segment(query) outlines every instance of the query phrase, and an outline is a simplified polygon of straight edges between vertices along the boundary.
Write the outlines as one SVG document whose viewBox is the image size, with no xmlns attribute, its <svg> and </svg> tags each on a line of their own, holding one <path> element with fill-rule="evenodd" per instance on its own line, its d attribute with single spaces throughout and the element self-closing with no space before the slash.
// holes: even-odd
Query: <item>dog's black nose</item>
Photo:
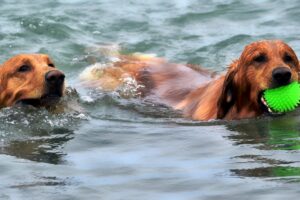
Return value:
<svg viewBox="0 0 300 200">
<path fill-rule="evenodd" d="M 47 72 L 45 76 L 46 82 L 50 85 L 56 85 L 58 86 L 63 84 L 65 77 L 65 76 L 61 71 L 57 70 L 54 70 Z"/>
<path fill-rule="evenodd" d="M 286 85 L 290 83 L 291 77 L 291 72 L 289 68 L 285 67 L 277 67 L 279 68 L 275 68 L 272 72 L 273 81 L 276 85 L 280 86 L 282 85 Z"/>
</svg>

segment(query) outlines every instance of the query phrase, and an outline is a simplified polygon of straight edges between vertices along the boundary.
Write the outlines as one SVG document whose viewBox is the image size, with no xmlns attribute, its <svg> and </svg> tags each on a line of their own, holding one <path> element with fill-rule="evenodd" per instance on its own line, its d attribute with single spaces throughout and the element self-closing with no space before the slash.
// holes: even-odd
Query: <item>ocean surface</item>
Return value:
<svg viewBox="0 0 300 200">
<path fill-rule="evenodd" d="M 0 112 L 0 199 L 39 200 L 43 199 L 72 200 L 82 199 L 125 200 L 208 200 L 218 199 L 239 200 L 266 200 L 299 199 L 300 191 L 300 112 L 296 111 L 281 117 L 265 117 L 256 119 L 227 122 L 221 121 L 197 122 L 182 118 L 166 107 L 149 104 L 145 105 L 140 99 L 122 99 L 117 94 L 92 91 L 81 87 L 78 76 L 88 66 L 96 62 L 105 64 L 107 58 L 99 53 L 99 47 L 120 48 L 123 53 L 132 53 L 137 52 L 155 54 L 177 63 L 191 63 L 198 64 L 217 72 L 223 72 L 233 59 L 238 58 L 245 45 L 258 39 L 281 39 L 290 44 L 299 56 L 300 50 L 300 0 L 255 0 L 251 1 L 221 0 L 204 1 L 200 0 L 148 0 L 144 1 L 132 0 L 47 0 L 40 1 L 24 0 L 0 0 L 0 63 L 18 53 L 47 53 L 52 57 L 58 67 L 66 73 L 68 86 L 77 90 L 80 96 L 74 95 L 71 99 L 78 102 L 83 111 L 59 114 L 54 114 L 42 109 L 24 108 L 4 108 Z"/>
</svg>

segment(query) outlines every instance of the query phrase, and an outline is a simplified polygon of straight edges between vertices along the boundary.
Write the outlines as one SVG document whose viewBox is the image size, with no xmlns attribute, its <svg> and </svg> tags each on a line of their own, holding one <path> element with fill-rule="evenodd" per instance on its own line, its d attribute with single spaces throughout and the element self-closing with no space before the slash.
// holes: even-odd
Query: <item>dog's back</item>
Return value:
<svg viewBox="0 0 300 200">
<path fill-rule="evenodd" d="M 141 96 L 152 100 L 153 101 L 163 103 L 170 106 L 175 107 L 179 105 L 181 101 L 185 99 L 187 95 L 200 86 L 212 80 L 213 74 L 194 65 L 185 65 L 170 63 L 161 58 L 138 54 L 132 55 L 120 55 L 117 61 L 105 66 L 96 65 L 92 66 L 82 73 L 81 77 L 85 82 L 86 85 L 100 88 L 107 91 L 115 90 L 123 84 L 125 79 L 132 78 L 141 86 L 138 91 Z"/>
</svg>

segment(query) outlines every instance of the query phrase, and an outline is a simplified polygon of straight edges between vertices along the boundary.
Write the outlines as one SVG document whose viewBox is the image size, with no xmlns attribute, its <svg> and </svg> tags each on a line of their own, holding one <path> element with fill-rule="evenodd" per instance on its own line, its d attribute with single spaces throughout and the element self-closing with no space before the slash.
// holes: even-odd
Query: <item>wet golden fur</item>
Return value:
<svg viewBox="0 0 300 200">
<path fill-rule="evenodd" d="M 265 40 L 252 43 L 246 46 L 239 58 L 231 63 L 225 75 L 215 76 L 209 72 L 200 68 L 194 66 L 169 63 L 165 60 L 161 58 L 139 56 L 133 55 L 119 55 L 119 61 L 115 62 L 110 66 L 102 69 L 99 74 L 95 73 L 83 79 L 88 80 L 87 85 L 94 87 L 100 87 L 105 90 L 115 90 L 121 85 L 124 77 L 133 77 L 140 84 L 145 85 L 141 91 L 142 96 L 168 105 L 176 109 L 183 111 L 184 116 L 196 120 L 226 119 L 228 120 L 255 117 L 263 114 L 264 111 L 259 104 L 258 96 L 262 91 L 272 87 L 272 72 L 275 68 L 280 66 L 290 69 L 292 74 L 291 81 L 298 81 L 299 77 L 298 74 L 300 70 L 298 59 L 292 48 L 283 42 L 278 40 Z M 260 56 L 265 56 L 267 60 L 260 60 Z"/>
</svg>

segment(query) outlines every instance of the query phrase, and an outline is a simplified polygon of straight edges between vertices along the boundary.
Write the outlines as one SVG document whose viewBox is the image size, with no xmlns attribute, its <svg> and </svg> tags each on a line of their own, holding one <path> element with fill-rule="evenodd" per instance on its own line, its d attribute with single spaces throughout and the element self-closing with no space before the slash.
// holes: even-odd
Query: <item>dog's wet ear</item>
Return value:
<svg viewBox="0 0 300 200">
<path fill-rule="evenodd" d="M 223 119 L 226 115 L 232 106 L 233 106 L 236 99 L 236 86 L 234 82 L 236 82 L 234 80 L 237 73 L 237 61 L 233 62 L 224 78 L 224 82 L 223 82 L 221 94 L 218 100 L 217 105 L 218 109 L 217 116 L 218 119 Z"/>
</svg>

